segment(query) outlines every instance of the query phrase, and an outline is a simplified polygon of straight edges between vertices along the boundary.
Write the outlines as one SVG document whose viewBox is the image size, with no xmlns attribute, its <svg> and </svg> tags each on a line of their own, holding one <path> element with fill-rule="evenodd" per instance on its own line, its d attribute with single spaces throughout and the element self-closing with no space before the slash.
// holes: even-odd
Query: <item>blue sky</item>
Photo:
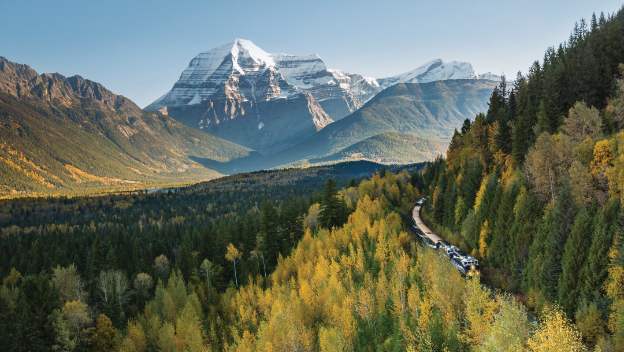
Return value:
<svg viewBox="0 0 624 352">
<path fill-rule="evenodd" d="M 249 39 L 269 52 L 285 52 L 297 54 L 318 53 L 330 67 L 377 77 L 387 76 L 412 69 L 433 58 L 470 61 L 478 72 L 490 71 L 514 76 L 518 70 L 525 71 L 533 60 L 541 58 L 546 47 L 557 44 L 567 38 L 576 20 L 590 17 L 592 12 L 613 12 L 622 6 L 622 2 L 613 0 L 530 0 L 516 1 L 494 0 L 443 0 L 427 1 L 405 0 L 272 0 L 138 1 L 0 0 L 0 55 L 17 62 L 29 64 L 39 72 L 59 72 L 66 75 L 78 74 L 96 81 L 144 106 L 166 92 L 173 84 L 192 57 L 198 53 L 240 37 Z"/>
</svg>

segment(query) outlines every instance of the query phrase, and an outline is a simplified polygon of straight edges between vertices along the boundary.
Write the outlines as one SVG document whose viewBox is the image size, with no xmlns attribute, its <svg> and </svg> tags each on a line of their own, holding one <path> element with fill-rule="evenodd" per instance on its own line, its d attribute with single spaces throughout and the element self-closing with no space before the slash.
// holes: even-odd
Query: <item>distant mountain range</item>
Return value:
<svg viewBox="0 0 624 352">
<path fill-rule="evenodd" d="M 233 173 L 286 166 L 296 166 L 362 159 L 385 163 L 411 163 L 431 159 L 444 151 L 454 129 L 460 127 L 463 120 L 487 109 L 487 100 L 500 77 L 490 74 L 476 75 L 469 63 L 434 60 L 412 71 L 392 77 L 377 79 L 331 69 L 316 55 L 269 54 L 248 40 L 239 39 L 231 43 L 200 54 L 193 59 L 170 91 L 143 110 L 127 98 L 113 93 L 101 85 L 78 76 L 66 77 L 59 74 L 39 74 L 27 66 L 0 58 L 0 197 L 31 194 L 74 193 L 133 189 L 194 182 Z"/>
<path fill-rule="evenodd" d="M 299 56 L 288 54 L 269 54 L 249 40 L 238 39 L 233 42 L 202 53 L 193 58 L 171 90 L 146 108 L 147 111 L 167 111 L 170 115 L 191 127 L 198 128 L 266 154 L 271 154 L 291 148 L 295 143 L 354 112 L 382 90 L 398 83 L 423 83 L 454 79 L 475 80 L 480 78 L 469 63 L 452 61 L 447 63 L 437 59 L 406 73 L 391 77 L 378 79 L 331 69 L 316 55 Z M 489 73 L 480 76 L 496 81 L 500 78 Z"/>
</svg>

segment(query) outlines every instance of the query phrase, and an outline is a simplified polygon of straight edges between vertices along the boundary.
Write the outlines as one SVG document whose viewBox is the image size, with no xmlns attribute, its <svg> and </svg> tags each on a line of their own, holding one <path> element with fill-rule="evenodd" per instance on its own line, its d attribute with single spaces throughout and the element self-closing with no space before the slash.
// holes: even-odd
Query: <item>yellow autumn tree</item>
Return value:
<svg viewBox="0 0 624 352">
<path fill-rule="evenodd" d="M 475 279 L 470 281 L 466 286 L 466 291 L 464 295 L 465 309 L 465 318 L 468 324 L 463 337 L 470 344 L 476 346 L 480 345 L 483 341 L 494 319 L 498 306 L 497 302 L 493 298 L 492 292 L 480 285 L 479 280 Z"/>
<path fill-rule="evenodd" d="M 585 351 L 585 347 L 582 343 L 580 333 L 574 329 L 572 325 L 567 319 L 562 311 L 557 308 L 547 308 L 536 332 L 529 338 L 528 343 L 529 350 L 535 352 L 580 352 Z"/>
<path fill-rule="evenodd" d="M 225 257 L 227 261 L 233 262 L 235 283 L 238 288 L 238 283 L 236 265 L 237 261 L 242 255 L 238 249 L 231 243 L 227 246 Z"/>
</svg>

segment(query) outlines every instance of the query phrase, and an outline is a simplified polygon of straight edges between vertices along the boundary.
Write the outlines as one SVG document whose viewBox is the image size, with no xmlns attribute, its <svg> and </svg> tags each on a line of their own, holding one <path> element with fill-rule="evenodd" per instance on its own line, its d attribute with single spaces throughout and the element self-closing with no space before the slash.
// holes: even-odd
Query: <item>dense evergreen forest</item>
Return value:
<svg viewBox="0 0 624 352">
<path fill-rule="evenodd" d="M 351 184 L 385 167 L 371 162 L 353 162 L 321 167 L 258 172 L 233 176 L 183 188 L 93 197 L 15 199 L 0 202 L 0 277 L 4 278 L 0 296 L 0 325 L 0 347 L 21 350 L 48 350 L 53 344 L 49 338 L 56 333 L 50 319 L 51 310 L 61 302 L 79 300 L 90 315 L 103 312 L 117 328 L 125 326 L 127 319 L 135 318 L 152 294 L 156 281 L 168 279 L 170 272 L 189 282 L 210 276 L 210 288 L 220 293 L 230 285 L 238 286 L 246 283 L 251 276 L 271 274 L 281 255 L 287 255 L 303 234 L 304 223 L 310 226 L 339 224 L 346 220 L 347 208 L 340 202 L 331 202 L 337 187 Z M 318 201 L 328 197 L 332 216 L 322 216 Z M 31 292 L 22 286 L 28 282 L 36 283 L 42 291 Z M 26 310 L 16 310 L 15 304 L 21 300 L 27 300 Z M 236 257 L 236 271 L 227 270 L 231 265 L 227 258 Z M 38 324 L 32 319 L 40 319 L 38 328 L 29 328 Z M 28 309 L 41 309 L 34 313 Z"/>
<path fill-rule="evenodd" d="M 602 351 L 624 351 L 624 250 L 622 238 L 624 187 L 624 26 L 624 10 L 612 16 L 594 15 L 589 22 L 582 21 L 576 25 L 568 41 L 555 48 L 548 49 L 542 62 L 535 62 L 527 75 L 519 74 L 510 87 L 504 80 L 492 95 L 488 112 L 468 122 L 454 135 L 445 160 L 438 160 L 425 171 L 422 180 L 431 199 L 426 214 L 429 221 L 452 242 L 481 259 L 484 279 L 493 286 L 517 293 L 530 308 L 538 312 L 556 304 L 575 322 L 586 344 Z"/>
</svg>

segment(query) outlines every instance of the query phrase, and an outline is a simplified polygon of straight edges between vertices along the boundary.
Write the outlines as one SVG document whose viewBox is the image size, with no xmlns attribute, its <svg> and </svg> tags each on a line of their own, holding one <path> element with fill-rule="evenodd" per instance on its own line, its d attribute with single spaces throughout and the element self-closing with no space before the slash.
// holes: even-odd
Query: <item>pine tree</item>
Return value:
<svg viewBox="0 0 624 352">
<path fill-rule="evenodd" d="M 571 197 L 568 187 L 564 186 L 558 196 L 553 210 L 552 217 L 546 225 L 546 236 L 544 240 L 543 265 L 540 274 L 540 287 L 548 299 L 553 300 L 557 297 L 557 286 L 561 272 L 561 260 L 562 254 L 567 237 L 570 232 L 570 227 L 574 219 L 575 212 L 574 203 Z"/>
<path fill-rule="evenodd" d="M 569 191 L 568 187 L 563 187 L 556 201 L 550 204 L 546 211 L 536 236 L 533 240 L 530 250 L 526 276 L 527 289 L 536 289 L 552 302 L 557 296 L 557 286 L 561 272 L 561 258 L 563 250 L 571 224 L 574 219 L 574 206 Z"/>
<path fill-rule="evenodd" d="M 529 257 L 529 248 L 537 231 L 539 222 L 535 220 L 541 218 L 541 207 L 526 187 L 522 187 L 519 192 L 514 205 L 514 218 L 510 230 L 510 244 L 507 248 L 507 253 L 504 257 L 505 266 L 511 271 L 512 284 L 515 288 L 519 288 Z"/>
<path fill-rule="evenodd" d="M 323 198 L 321 202 L 321 212 L 319 218 L 321 225 L 326 228 L 331 228 L 334 226 L 336 226 L 338 214 L 338 201 L 336 198 L 336 181 L 330 179 L 325 182 L 325 187 L 323 190 Z"/>
<path fill-rule="evenodd" d="M 282 246 L 283 239 L 280 236 L 280 229 L 277 209 L 268 201 L 263 203 L 261 210 L 260 228 L 259 235 L 262 237 L 265 251 L 270 264 L 273 265 L 277 262 L 277 257 L 279 256 Z"/>
<path fill-rule="evenodd" d="M 54 288 L 46 277 L 41 275 L 26 276 L 22 281 L 16 303 L 16 312 L 15 317 L 19 318 L 15 322 L 15 334 L 13 337 L 12 345 L 14 351 L 48 351 L 50 347 L 56 342 L 56 334 L 52 319 L 52 313 L 55 309 L 59 309 L 59 303 L 60 301 L 58 291 Z"/>
<path fill-rule="evenodd" d="M 332 179 L 328 179 L 325 186 L 321 203 L 320 224 L 326 228 L 330 228 L 341 225 L 344 221 L 345 213 L 345 208 L 344 203 L 339 200 L 337 196 L 336 185 L 335 181 Z"/>
<path fill-rule="evenodd" d="M 542 100 L 539 105 L 537 113 L 537 123 L 534 129 L 535 136 L 538 136 L 543 133 L 551 133 L 550 120 L 544 101 Z"/>
<path fill-rule="evenodd" d="M 515 183 L 508 187 L 508 189 L 504 191 L 499 205 L 496 210 L 496 215 L 494 225 L 492 231 L 492 239 L 488 257 L 488 261 L 493 265 L 497 267 L 501 267 L 507 270 L 511 269 L 504 266 L 505 263 L 504 258 L 507 254 L 506 248 L 512 246 L 510 233 L 509 232 L 510 228 L 509 224 L 513 222 L 513 213 L 515 201 L 519 188 L 517 184 Z"/>
<path fill-rule="evenodd" d="M 580 298 L 586 302 L 600 301 L 603 298 L 601 292 L 605 281 L 607 277 L 609 260 L 608 254 L 613 238 L 614 234 L 620 231 L 618 222 L 619 212 L 619 201 L 613 198 L 598 214 L 594 224 L 591 244 L 588 251 L 586 262 L 581 275 L 581 281 L 582 289 Z"/>
<path fill-rule="evenodd" d="M 590 234 L 592 233 L 592 212 L 583 207 L 578 213 L 572 226 L 570 235 L 566 241 L 562 258 L 562 271 L 558 285 L 558 297 L 559 303 L 568 316 L 572 316 L 576 310 L 581 289 L 579 282 L 579 277 L 585 262 L 587 250 L 591 242 Z"/>
</svg>

